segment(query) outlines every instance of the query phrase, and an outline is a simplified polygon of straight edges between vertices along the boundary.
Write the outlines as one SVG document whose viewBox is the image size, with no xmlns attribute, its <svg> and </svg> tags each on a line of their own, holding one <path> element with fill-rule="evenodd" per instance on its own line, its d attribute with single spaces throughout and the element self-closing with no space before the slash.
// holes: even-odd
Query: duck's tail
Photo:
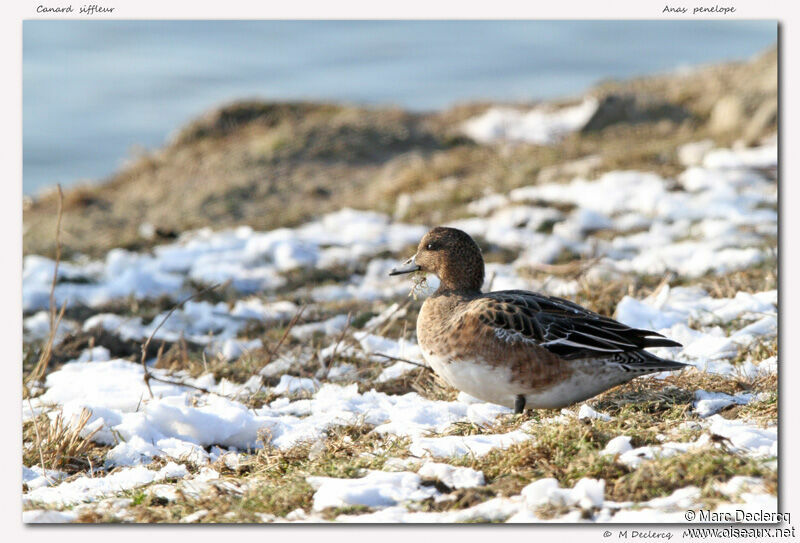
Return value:
<svg viewBox="0 0 800 543">
<path fill-rule="evenodd" d="M 617 364 L 625 371 L 640 373 L 653 373 L 663 371 L 679 371 L 691 365 L 680 362 L 664 359 L 644 350 L 622 353 L 612 358 L 610 362 Z"/>
</svg>

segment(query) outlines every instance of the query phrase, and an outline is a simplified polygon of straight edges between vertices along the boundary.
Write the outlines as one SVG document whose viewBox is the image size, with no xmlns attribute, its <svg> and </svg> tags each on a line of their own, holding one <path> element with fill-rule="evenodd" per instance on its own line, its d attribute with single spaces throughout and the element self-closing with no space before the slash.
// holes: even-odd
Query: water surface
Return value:
<svg viewBox="0 0 800 543">
<path fill-rule="evenodd" d="M 23 23 L 23 189 L 26 195 L 58 182 L 64 185 L 107 177 L 130 155 L 132 146 L 156 147 L 185 122 L 220 103 L 242 98 L 331 100 L 365 104 L 392 104 L 415 110 L 431 110 L 470 100 L 530 100 L 577 94 L 601 79 L 649 74 L 701 63 L 747 58 L 774 44 L 778 35 L 775 21 L 334 21 L 35 21 Z"/>
</svg>

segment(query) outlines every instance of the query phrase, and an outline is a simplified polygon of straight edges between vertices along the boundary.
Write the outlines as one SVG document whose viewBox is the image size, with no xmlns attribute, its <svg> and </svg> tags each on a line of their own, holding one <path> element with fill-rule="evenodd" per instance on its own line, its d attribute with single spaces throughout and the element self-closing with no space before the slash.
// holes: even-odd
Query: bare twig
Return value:
<svg viewBox="0 0 800 543">
<path fill-rule="evenodd" d="M 174 380 L 162 378 L 156 376 L 148 373 L 147 375 L 147 379 L 166 384 L 185 387 L 193 389 L 206 394 L 213 394 L 222 397 L 227 397 L 223 395 L 210 390 L 205 388 L 194 385 L 181 381 Z M 148 390 L 150 390 L 150 387 L 148 383 Z M 152 398 L 152 391 L 151 396 Z"/>
<path fill-rule="evenodd" d="M 51 360 L 56 337 L 57 328 L 61 321 L 65 312 L 66 306 L 65 302 L 57 315 L 55 321 L 55 327 L 51 329 L 49 336 L 43 347 L 36 365 L 25 381 L 23 393 L 26 398 L 30 396 L 30 390 L 27 385 L 31 383 L 35 383 L 42 379 Z"/>
<path fill-rule="evenodd" d="M 378 356 L 394 361 L 403 362 L 417 366 L 432 371 L 432 368 L 426 365 L 406 359 L 393 356 L 381 353 L 372 353 L 373 355 Z"/>
<path fill-rule="evenodd" d="M 181 358 L 182 367 L 187 368 L 189 365 L 189 361 L 188 350 L 183 331 L 182 330 L 179 339 L 179 343 Z"/>
<path fill-rule="evenodd" d="M 656 287 L 653 289 L 652 294 L 654 295 L 660 291 L 660 290 L 666 286 L 668 287 L 670 282 L 674 279 L 674 274 L 667 272 Z"/>
<path fill-rule="evenodd" d="M 49 298 L 50 309 L 50 323 L 51 335 L 56 325 L 56 314 L 55 289 L 57 282 L 58 274 L 58 270 L 60 263 L 62 251 L 61 242 L 61 227 L 63 212 L 63 192 L 60 184 L 57 184 L 58 198 L 58 208 L 56 228 L 56 250 L 54 270 Z"/>
<path fill-rule="evenodd" d="M 274 348 L 270 350 L 266 363 L 270 363 L 288 336 L 291 330 L 296 324 L 298 322 L 307 306 L 303 305 L 295 314 L 290 321 L 287 327 L 282 336 Z"/>
<path fill-rule="evenodd" d="M 382 326 L 381 330 L 377 331 L 377 335 L 382 335 L 388 328 L 402 311 L 407 308 L 410 304 L 412 300 L 406 300 L 401 304 L 394 310 L 382 321 L 376 323 L 370 327 L 365 329 L 365 332 L 370 333 L 374 332 L 378 327 Z"/>
<path fill-rule="evenodd" d="M 347 318 L 345 326 L 340 334 L 338 339 L 330 356 L 331 363 L 334 360 L 339 347 L 350 327 L 351 321 L 351 312 L 348 312 Z M 325 362 L 325 377 L 326 379 L 330 369 L 330 364 Z"/>
<path fill-rule="evenodd" d="M 216 283 L 192 294 L 171 308 L 170 310 L 152 332 L 143 345 L 141 349 L 141 357 L 140 361 L 144 372 L 143 378 L 151 398 L 154 397 L 149 381 L 152 379 L 161 382 L 186 386 L 206 392 L 211 392 L 204 389 L 190 385 L 171 381 L 158 378 L 152 375 L 149 371 L 146 364 L 146 357 L 147 349 L 151 341 L 157 332 L 177 309 L 181 308 L 184 304 L 200 295 L 220 287 L 220 283 Z"/>
<path fill-rule="evenodd" d="M 307 307 L 307 305 L 302 305 L 292 318 L 288 324 L 286 329 L 277 343 L 274 348 L 270 349 L 264 366 L 272 362 L 272 361 L 278 352 L 293 328 L 299 321 L 303 313 Z M 250 394 L 248 398 L 248 402 L 252 400 L 253 397 L 258 391 Z M 234 396 L 238 395 L 244 387 L 243 384 L 236 392 Z M 258 375 L 255 371 L 250 374 L 253 375 Z M 263 377 L 261 377 L 261 383 L 264 383 Z"/>
</svg>

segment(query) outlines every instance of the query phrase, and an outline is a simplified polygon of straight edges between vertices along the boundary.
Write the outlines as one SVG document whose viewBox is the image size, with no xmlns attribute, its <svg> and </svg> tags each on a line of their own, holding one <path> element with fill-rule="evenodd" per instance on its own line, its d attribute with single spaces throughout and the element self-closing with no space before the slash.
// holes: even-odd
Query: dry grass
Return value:
<svg viewBox="0 0 800 543">
<path fill-rule="evenodd" d="M 764 427 L 777 425 L 778 421 L 778 407 L 777 376 L 771 384 L 772 388 L 765 387 L 764 393 L 765 397 L 742 406 L 737 406 L 736 411 L 734 415 L 738 418 L 754 422 Z"/>
<path fill-rule="evenodd" d="M 758 461 L 747 457 L 730 454 L 720 454 L 713 446 L 707 449 L 644 462 L 637 469 L 622 477 L 607 481 L 606 498 L 618 501 L 644 501 L 654 498 L 668 495 L 678 489 L 688 486 L 698 486 L 706 494 L 713 492 L 714 483 L 725 482 L 737 475 L 761 477 L 774 482 L 777 474 Z"/>
<path fill-rule="evenodd" d="M 183 517 L 201 510 L 209 511 L 199 522 L 262 522 L 262 514 L 284 517 L 296 509 L 311 512 L 314 491 L 306 481 L 307 476 L 322 476 L 352 478 L 361 477 L 366 469 L 381 469 L 387 458 L 407 455 L 407 440 L 381 436 L 371 432 L 371 427 L 363 425 L 331 427 L 321 447 L 310 443 L 303 443 L 289 449 L 283 450 L 268 446 L 253 453 L 233 471 L 220 461 L 212 466 L 221 473 L 221 478 L 209 487 L 199 496 L 179 491 L 179 499 L 167 502 L 151 496 L 146 487 L 127 493 L 133 502 L 125 509 L 134 522 L 177 522 Z M 111 522 L 120 520 L 112 514 L 99 516 L 87 515 L 78 520 L 87 522 Z M 333 519 L 336 515 L 365 510 L 358 508 L 324 510 L 323 516 Z M 264 434 L 263 439 L 268 442 L 269 436 Z"/>
<path fill-rule="evenodd" d="M 699 278 L 691 279 L 690 284 L 694 286 L 698 286 L 708 291 L 710 295 L 716 298 L 732 298 L 739 292 L 754 293 L 778 289 L 778 269 L 776 257 L 769 257 L 762 264 L 745 269 L 734 271 L 723 274 L 708 274 Z M 773 243 L 771 247 L 777 247 L 777 243 Z"/>
<path fill-rule="evenodd" d="M 497 495 L 510 496 L 518 494 L 528 483 L 541 478 L 550 477 L 557 479 L 562 487 L 572 487 L 581 478 L 597 478 L 606 480 L 606 499 L 618 501 L 644 501 L 669 494 L 678 489 L 691 485 L 699 486 L 704 492 L 709 492 L 715 482 L 725 482 L 735 475 L 747 475 L 775 479 L 774 471 L 759 461 L 743 456 L 735 455 L 711 446 L 688 453 L 645 461 L 635 469 L 617 462 L 616 458 L 599 454 L 610 439 L 619 435 L 631 435 L 633 446 L 658 445 L 656 435 L 677 427 L 679 421 L 673 420 L 670 425 L 658 421 L 660 416 L 650 416 L 646 427 L 639 427 L 635 424 L 622 424 L 618 419 L 610 422 L 596 421 L 537 425 L 534 431 L 534 440 L 514 445 L 504 450 L 496 450 L 483 457 L 457 459 L 451 463 L 483 470 L 487 480 L 487 488 Z M 638 422 L 642 422 L 644 417 L 638 416 Z M 550 514 L 563 513 L 551 510 Z"/>
<path fill-rule="evenodd" d="M 46 469 L 64 471 L 68 473 L 75 473 L 98 468 L 102 466 L 107 447 L 99 446 L 91 440 L 99 430 L 98 428 L 81 436 L 92 414 L 84 409 L 76 420 L 68 422 L 64 420 L 62 414 L 58 413 L 52 421 L 44 413 L 23 423 L 23 464 L 27 466 L 39 465 Z"/>
</svg>

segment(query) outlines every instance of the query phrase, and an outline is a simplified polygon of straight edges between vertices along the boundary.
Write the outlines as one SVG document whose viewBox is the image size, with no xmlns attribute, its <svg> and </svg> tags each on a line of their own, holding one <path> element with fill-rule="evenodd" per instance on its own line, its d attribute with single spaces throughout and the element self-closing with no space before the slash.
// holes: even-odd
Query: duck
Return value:
<svg viewBox="0 0 800 543">
<path fill-rule="evenodd" d="M 569 300 L 525 290 L 507 290 L 482 293 L 486 268 L 480 247 L 467 233 L 455 228 L 438 226 L 423 236 L 414 255 L 390 271 L 391 276 L 414 273 L 432 274 L 439 278 L 439 287 L 423 303 L 416 322 L 417 340 L 425 360 L 432 370 L 451 386 L 479 400 L 511 408 L 519 415 L 526 409 L 549 409 L 566 407 L 586 400 L 640 376 L 682 370 L 687 364 L 661 358 L 645 349 L 653 347 L 680 347 L 681 344 L 653 331 L 634 328 L 585 308 Z"/>
</svg>

